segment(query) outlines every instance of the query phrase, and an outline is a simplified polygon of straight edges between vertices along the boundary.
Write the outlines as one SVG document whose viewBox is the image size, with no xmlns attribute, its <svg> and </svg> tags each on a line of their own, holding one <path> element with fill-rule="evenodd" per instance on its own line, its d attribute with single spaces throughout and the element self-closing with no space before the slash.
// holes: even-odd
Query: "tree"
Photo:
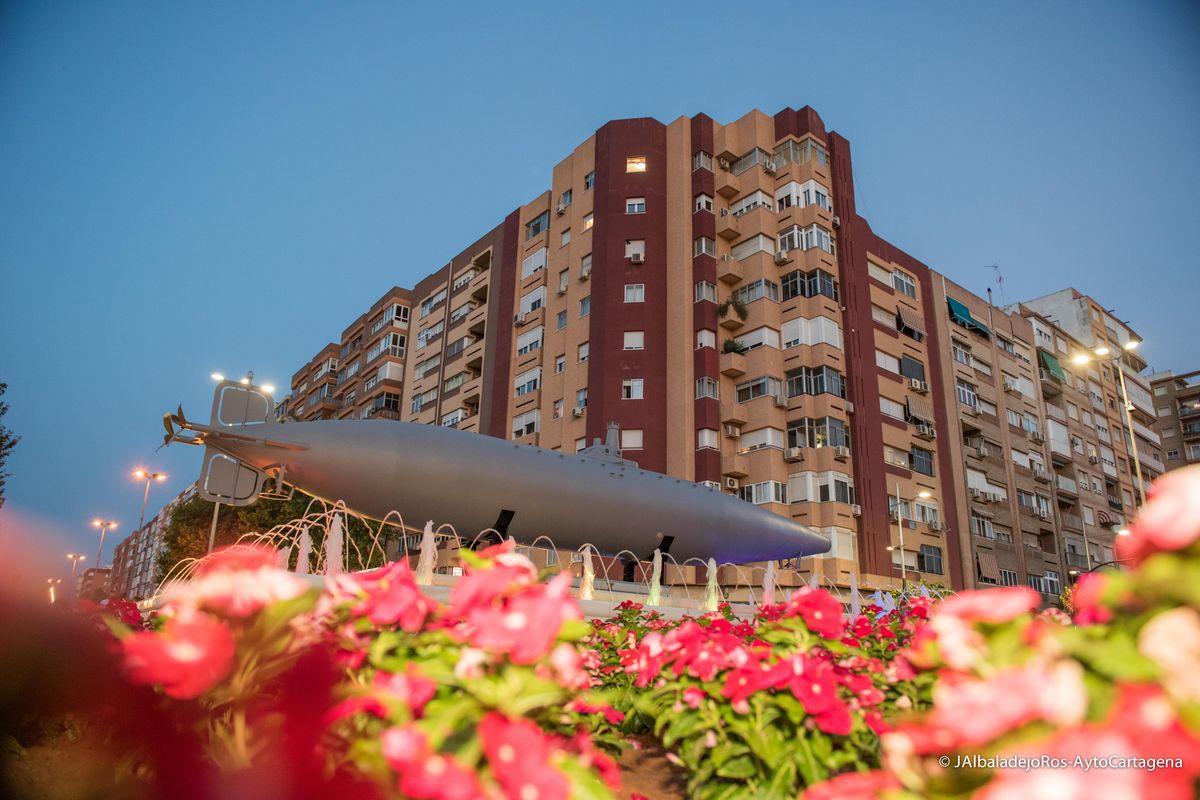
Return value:
<svg viewBox="0 0 1200 800">
<path fill-rule="evenodd" d="M 0 423 L 0 508 L 4 506 L 5 498 L 4 488 L 8 474 L 4 469 L 8 455 L 21 439 Z M 8 404 L 0 400 L 0 422 L 8 410 Z M 0 383 L 0 397 L 2 397 L 7 389 L 7 383 Z"/>
<path fill-rule="evenodd" d="M 213 504 L 197 495 L 176 507 L 165 531 L 158 559 L 159 582 L 182 560 L 202 557 L 207 551 L 213 513 Z M 235 543 L 242 535 L 252 532 L 265 532 L 277 526 L 304 516 L 313 497 L 296 490 L 290 499 L 261 499 L 248 506 L 222 506 L 219 513 L 214 547 Z M 362 554 L 366 555 L 370 548 L 371 534 L 363 523 L 348 515 L 345 519 L 348 537 L 356 543 Z M 322 532 L 313 531 L 314 551 L 318 551 L 322 542 Z M 377 550 L 368 566 L 376 566 L 383 561 Z M 313 510 L 320 511 L 320 503 L 314 505 Z"/>
</svg>

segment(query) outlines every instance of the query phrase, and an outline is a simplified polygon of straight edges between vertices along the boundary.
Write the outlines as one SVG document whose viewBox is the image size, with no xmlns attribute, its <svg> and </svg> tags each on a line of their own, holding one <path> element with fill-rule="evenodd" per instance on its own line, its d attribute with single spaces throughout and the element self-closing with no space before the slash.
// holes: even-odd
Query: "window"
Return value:
<svg viewBox="0 0 1200 800">
<path fill-rule="evenodd" d="M 745 305 L 760 299 L 765 298 L 777 302 L 779 298 L 779 285 L 767 279 L 759 279 L 734 291 L 731 296 L 733 301 Z"/>
<path fill-rule="evenodd" d="M 623 450 L 641 450 L 643 447 L 643 429 L 626 429 L 621 431 L 620 440 L 620 445 Z"/>
<path fill-rule="evenodd" d="M 716 332 L 708 329 L 702 329 L 697 331 L 696 336 L 696 349 L 700 349 L 706 347 L 716 348 Z"/>
<path fill-rule="evenodd" d="M 934 574 L 943 574 L 943 569 L 942 552 L 940 548 L 926 544 L 919 545 L 918 560 L 918 570 L 922 572 Z"/>
<path fill-rule="evenodd" d="M 742 403 L 767 396 L 782 397 L 782 382 L 777 378 L 769 376 L 762 376 L 736 385 L 736 401 Z"/>
<path fill-rule="evenodd" d="M 543 341 L 543 327 L 539 325 L 534 330 L 524 333 L 517 337 L 517 354 L 518 356 L 527 354 L 542 347 Z"/>
<path fill-rule="evenodd" d="M 580 299 L 580 317 L 584 317 L 590 315 L 590 295 Z"/>
<path fill-rule="evenodd" d="M 838 287 L 832 275 L 824 270 L 818 269 L 809 272 L 803 272 L 798 270 L 787 273 L 782 278 L 782 292 L 784 301 L 799 297 L 812 297 L 818 295 L 824 295 L 834 300 L 838 300 Z"/>
<path fill-rule="evenodd" d="M 639 378 L 623 379 L 622 386 L 622 399 L 629 400 L 638 400 L 643 399 L 643 379 Z"/>
<path fill-rule="evenodd" d="M 907 415 L 904 403 L 898 402 L 885 397 L 881 396 L 880 401 L 881 412 L 888 416 L 896 419 L 905 420 Z"/>
<path fill-rule="evenodd" d="M 433 310 L 444 302 L 447 296 L 447 292 L 444 288 L 422 301 L 420 308 L 420 318 L 425 318 Z"/>
<path fill-rule="evenodd" d="M 705 194 L 698 194 L 694 200 L 694 209 L 696 212 L 705 211 L 711 213 L 713 210 L 713 198 Z"/>
<path fill-rule="evenodd" d="M 561 294 L 567 291 L 569 283 L 569 269 L 564 269 L 559 272 L 558 279 L 558 292 Z"/>
<path fill-rule="evenodd" d="M 581 437 L 575 440 L 575 452 L 578 453 L 582 451 L 586 448 L 586 437 Z"/>
<path fill-rule="evenodd" d="M 693 169 L 706 169 L 712 172 L 712 159 L 711 155 L 703 151 L 698 151 L 694 154 L 693 161 Z"/>
<path fill-rule="evenodd" d="M 584 190 L 586 191 L 592 189 L 594 185 L 595 179 L 595 172 L 591 171 L 585 176 L 584 183 Z"/>
<path fill-rule="evenodd" d="M 424 407 L 436 401 L 439 391 L 435 388 L 413 396 L 410 406 L 410 411 L 415 414 L 420 412 Z M 375 398 L 376 404 L 375 408 L 379 408 L 378 404 L 379 398 Z M 387 397 L 387 395 L 381 395 L 381 397 Z"/>
<path fill-rule="evenodd" d="M 694 256 L 708 255 L 715 257 L 716 253 L 714 240 L 706 237 L 699 237 L 694 240 Z"/>
<path fill-rule="evenodd" d="M 627 198 L 625 205 L 625 214 L 640 214 L 645 213 L 646 208 L 645 197 L 634 197 L 632 198 Z"/>
<path fill-rule="evenodd" d="M 442 389 L 443 393 L 446 393 L 454 390 L 460 387 L 466 380 L 467 376 L 465 372 L 459 372 L 444 381 Z"/>
<path fill-rule="evenodd" d="M 802 207 L 814 204 L 826 210 L 831 210 L 828 190 L 813 180 L 809 180 L 801 184 L 794 181 L 776 189 L 776 199 L 781 209 L 795 206 Z"/>
<path fill-rule="evenodd" d="M 585 231 L 592 229 L 594 224 L 594 217 L 593 213 L 589 213 L 584 216 L 582 229 Z"/>
<path fill-rule="evenodd" d="M 898 291 L 914 299 L 916 295 L 915 282 L 913 278 L 900 270 L 894 270 L 892 273 L 892 285 Z"/>
<path fill-rule="evenodd" d="M 811 448 L 849 446 L 850 442 L 848 429 L 845 422 L 836 418 L 827 416 L 813 419 L 801 419 L 789 423 L 787 434 L 787 446 Z"/>
<path fill-rule="evenodd" d="M 552 408 L 552 418 L 556 420 L 562 418 L 564 409 L 564 399 L 559 399 L 554 401 Z"/>
<path fill-rule="evenodd" d="M 473 302 L 467 302 L 452 310 L 449 321 L 452 326 L 464 318 L 479 306 Z"/>
<path fill-rule="evenodd" d="M 707 301 L 716 303 L 717 298 L 715 285 L 706 281 L 700 281 L 695 284 L 695 289 L 694 296 L 695 302 Z"/>
<path fill-rule="evenodd" d="M 730 213 L 735 217 L 739 217 L 757 208 L 762 207 L 768 210 L 774 210 L 774 206 L 770 196 L 760 190 L 756 191 L 734 202 L 730 207 Z"/>
<path fill-rule="evenodd" d="M 702 377 L 696 381 L 696 395 L 696 399 L 707 398 L 719 399 L 719 386 L 717 381 L 709 377 Z"/>
<path fill-rule="evenodd" d="M 644 284 L 626 284 L 624 287 L 624 303 L 640 303 L 644 302 Z"/>
<path fill-rule="evenodd" d="M 901 375 L 910 379 L 925 380 L 925 370 L 924 365 L 919 361 L 906 355 L 901 357 L 899 364 Z"/>
<path fill-rule="evenodd" d="M 644 350 L 644 331 L 625 331 L 623 341 L 623 350 Z"/>
<path fill-rule="evenodd" d="M 919 447 L 913 446 L 910 451 L 911 455 L 911 470 L 930 476 L 933 476 L 933 452 Z"/>
<path fill-rule="evenodd" d="M 773 328 L 765 326 L 755 329 L 735 338 L 734 343 L 745 352 L 763 346 L 768 346 L 778 349 L 780 342 L 780 333 Z"/>
<path fill-rule="evenodd" d="M 589 350 L 589 342 L 584 342 L 578 346 L 578 362 L 584 362 L 588 360 Z"/>
<path fill-rule="evenodd" d="M 880 350 L 876 350 L 876 365 L 881 369 L 898 374 L 900 369 L 899 360 L 895 357 Z"/>
<path fill-rule="evenodd" d="M 561 195 L 559 204 L 561 208 L 566 209 L 571 205 L 573 197 L 573 193 L 571 189 L 567 189 Z"/>
<path fill-rule="evenodd" d="M 592 254 L 588 253 L 581 258 L 580 265 L 580 274 L 581 278 L 587 277 L 590 273 L 592 268 Z"/>
<path fill-rule="evenodd" d="M 766 481 L 752 484 L 741 487 L 738 493 L 740 498 L 754 504 L 775 503 L 787 503 L 787 485 L 777 481 Z"/>
<path fill-rule="evenodd" d="M 730 255 L 734 260 L 740 261 L 760 252 L 773 253 L 775 243 L 772 238 L 763 234 L 758 234 L 738 243 L 731 248 Z"/>
<path fill-rule="evenodd" d="M 706 429 L 697 430 L 697 449 L 720 449 L 719 436 L 719 432 L 715 429 Z"/>
<path fill-rule="evenodd" d="M 625 258 L 632 259 L 636 257 L 640 257 L 644 259 L 645 255 L 645 240 L 625 240 Z"/>
<path fill-rule="evenodd" d="M 909 452 L 907 451 L 884 444 L 884 461 L 888 464 L 906 469 L 909 467 Z M 890 498 L 889 504 L 894 506 L 894 498 Z"/>
<path fill-rule="evenodd" d="M 569 244 L 571 240 L 571 233 L 570 229 L 567 229 L 562 232 L 561 236 L 560 245 L 565 246 Z"/>
<path fill-rule="evenodd" d="M 419 347 L 424 347 L 441 336 L 444 331 L 444 322 L 438 322 L 438 323 L 418 333 L 418 341 Z"/>
<path fill-rule="evenodd" d="M 549 225 L 549 211 L 544 211 L 530 222 L 526 224 L 526 240 L 533 238 L 548 229 Z"/>
<path fill-rule="evenodd" d="M 519 313 L 523 315 L 537 310 L 544 306 L 545 292 L 545 286 L 539 286 L 521 297 L 519 304 Z"/>
<path fill-rule="evenodd" d="M 646 158 L 643 156 L 635 156 L 626 158 L 626 173 L 640 173 L 646 171 Z"/>
<path fill-rule="evenodd" d="M 996 536 L 991 519 L 978 514 L 972 510 L 970 518 L 970 528 L 973 535 L 987 539 L 995 539 Z"/>
<path fill-rule="evenodd" d="M 961 379 L 956 379 L 956 394 L 959 402 L 970 407 L 974 408 L 978 406 L 978 399 L 974 385 Z"/>
<path fill-rule="evenodd" d="M 568 315 L 566 310 L 562 310 L 557 313 L 556 320 L 556 330 L 561 330 L 565 328 L 567 324 L 567 319 Z"/>
<path fill-rule="evenodd" d="M 1018 583 L 1018 573 L 1012 570 L 1001 568 L 999 569 L 1000 577 L 1000 585 L 1005 586 L 1016 586 Z"/>
<path fill-rule="evenodd" d="M 801 395 L 816 395 L 828 393 L 838 397 L 844 397 L 844 382 L 842 374 L 832 367 L 803 367 L 788 372 L 785 376 L 788 396 L 793 397 Z"/>
<path fill-rule="evenodd" d="M 838 349 L 842 348 L 842 333 L 840 327 L 832 319 L 822 316 L 811 318 L 798 318 L 785 321 L 782 326 L 781 335 L 785 349 L 801 345 L 810 345 L 827 344 Z"/>
<path fill-rule="evenodd" d="M 815 223 L 803 228 L 793 225 L 781 233 L 778 239 L 779 249 L 785 251 L 793 249 L 799 249 L 803 250 L 818 248 L 830 253 L 834 253 L 832 240 L 829 230 Z"/>
<path fill-rule="evenodd" d="M 539 409 L 534 409 L 517 416 L 513 418 L 512 432 L 513 430 L 512 438 L 516 439 L 536 433 L 539 429 Z"/>
<path fill-rule="evenodd" d="M 514 383 L 515 387 L 515 396 L 520 397 L 537 390 L 541 384 L 541 367 L 536 367 L 517 376 Z"/>
<path fill-rule="evenodd" d="M 562 374 L 565 370 L 565 354 L 555 357 L 554 370 L 554 374 Z"/>
<path fill-rule="evenodd" d="M 576 394 L 576 406 L 582 408 L 586 408 L 588 399 L 588 391 L 586 387 L 585 388 L 579 389 Z"/>
<path fill-rule="evenodd" d="M 895 313 L 888 310 L 872 304 L 872 316 L 875 321 L 889 328 L 895 328 Z"/>
<path fill-rule="evenodd" d="M 788 494 L 791 502 L 829 502 L 852 503 L 856 502 L 853 483 L 849 476 L 840 472 L 815 473 L 811 472 L 798 472 L 789 476 Z"/>
</svg>

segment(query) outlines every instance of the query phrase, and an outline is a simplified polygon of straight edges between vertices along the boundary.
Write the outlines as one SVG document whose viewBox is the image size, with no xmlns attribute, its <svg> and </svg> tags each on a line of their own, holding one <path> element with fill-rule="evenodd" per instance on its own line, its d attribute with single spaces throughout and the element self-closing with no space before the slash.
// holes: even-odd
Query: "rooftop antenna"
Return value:
<svg viewBox="0 0 1200 800">
<path fill-rule="evenodd" d="M 996 284 L 999 288 L 1002 306 L 1006 306 L 1007 304 L 1004 292 L 1003 277 L 998 264 L 995 263 L 991 265 L 985 265 L 984 268 L 993 270 Z"/>
</svg>

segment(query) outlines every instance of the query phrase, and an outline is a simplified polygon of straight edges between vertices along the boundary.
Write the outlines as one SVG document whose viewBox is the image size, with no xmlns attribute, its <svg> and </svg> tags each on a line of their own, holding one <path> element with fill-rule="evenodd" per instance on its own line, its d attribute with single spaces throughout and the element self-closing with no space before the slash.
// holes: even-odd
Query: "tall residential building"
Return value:
<svg viewBox="0 0 1200 800">
<path fill-rule="evenodd" d="M 290 415 L 304 419 L 377 416 L 455 427 L 572 453 L 603 437 L 610 421 L 621 425 L 621 450 L 641 466 L 728 492 L 819 530 L 832 541 L 830 554 L 801 565 L 842 586 L 856 573 L 862 585 L 893 585 L 901 577 L 962 587 L 977 583 L 1033 584 L 1049 596 L 1059 593 L 1074 545 L 1111 559 L 1111 530 L 1084 545 L 1075 518 L 1102 525 L 1090 499 L 1063 501 L 1076 471 L 1056 468 L 1044 373 L 1052 362 L 1065 382 L 1074 380 L 1059 362 L 1108 342 L 1118 346 L 1134 336 L 1090 299 L 1068 290 L 1004 312 L 949 281 L 875 233 L 857 210 L 850 142 L 829 129 L 811 107 L 769 115 L 754 111 L 726 126 L 701 114 L 664 124 L 650 118 L 609 121 L 553 168 L 549 188 L 409 290 L 394 289 L 293 377 Z M 1095 471 L 1108 512 L 1121 509 L 1130 487 L 1122 444 L 1124 426 L 1113 424 L 1107 404 L 1113 385 L 1107 361 L 1092 366 L 1104 408 L 1079 422 L 1083 472 Z M 1137 354 L 1125 352 L 1131 401 L 1143 383 Z M 1091 327 L 1065 315 L 1081 302 L 1098 311 Z M 1143 439 L 1144 417 L 1136 416 L 1133 435 Z"/>
<path fill-rule="evenodd" d="M 197 485 L 193 483 L 162 507 L 150 520 L 115 547 L 112 570 L 108 583 L 108 595 L 133 600 L 140 600 L 153 595 L 158 583 L 158 556 L 161 550 L 164 535 L 176 508 L 196 495 Z"/>
<path fill-rule="evenodd" d="M 1156 429 L 1161 438 L 1165 468 L 1169 470 L 1200 462 L 1200 370 L 1178 375 L 1168 371 L 1149 375 L 1157 418 Z"/>
<path fill-rule="evenodd" d="M 91 599 L 104 599 L 108 594 L 108 579 L 111 573 L 111 568 L 105 568 L 89 567 L 82 572 L 78 579 L 77 597 Z"/>
</svg>

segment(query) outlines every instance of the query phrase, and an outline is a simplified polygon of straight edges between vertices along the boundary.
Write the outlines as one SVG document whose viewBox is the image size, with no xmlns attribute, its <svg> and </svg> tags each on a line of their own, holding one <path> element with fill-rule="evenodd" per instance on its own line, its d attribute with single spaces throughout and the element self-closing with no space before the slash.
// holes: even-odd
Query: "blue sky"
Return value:
<svg viewBox="0 0 1200 800">
<path fill-rule="evenodd" d="M 172 473 L 151 495 L 151 509 L 195 478 L 199 452 L 178 446 L 159 452 L 161 413 L 179 403 L 203 417 L 211 394 L 209 372 L 247 370 L 284 387 L 296 368 L 391 285 L 410 285 L 546 187 L 552 166 L 608 119 L 649 115 L 665 121 L 701 112 L 726 122 L 752 109 L 812 106 L 853 145 L 860 208 L 877 232 L 978 293 L 993 283 L 987 264 L 1000 264 L 1007 302 L 1074 285 L 1096 295 L 1146 337 L 1145 353 L 1154 369 L 1198 369 L 1194 319 L 1200 128 L 1200 13 L 1193 3 L 548 3 L 543 5 L 354 3 L 7 3 L 0 7 L 0 379 L 9 383 L 7 424 L 25 438 L 9 460 L 8 514 L 39 518 L 53 543 L 95 551 L 87 520 L 98 513 L 135 526 L 142 497 L 128 470 L 141 463 Z"/>
</svg>

